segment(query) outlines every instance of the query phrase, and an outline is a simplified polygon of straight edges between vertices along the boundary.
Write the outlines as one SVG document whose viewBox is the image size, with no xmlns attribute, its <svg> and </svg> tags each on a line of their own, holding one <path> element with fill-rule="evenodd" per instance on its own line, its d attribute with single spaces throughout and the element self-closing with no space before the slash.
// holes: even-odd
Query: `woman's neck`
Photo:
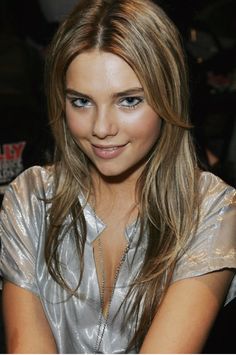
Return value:
<svg viewBox="0 0 236 355">
<path fill-rule="evenodd" d="M 117 220 L 122 219 L 126 219 L 126 223 L 130 223 L 137 217 L 138 211 L 138 203 L 136 193 L 136 187 L 137 181 L 134 177 L 126 179 L 114 178 L 108 177 L 104 177 L 94 172 L 92 175 L 93 187 L 93 191 L 90 202 L 93 206 L 95 208 L 96 212 L 104 221 L 106 224 L 106 220 L 115 219 Z"/>
</svg>

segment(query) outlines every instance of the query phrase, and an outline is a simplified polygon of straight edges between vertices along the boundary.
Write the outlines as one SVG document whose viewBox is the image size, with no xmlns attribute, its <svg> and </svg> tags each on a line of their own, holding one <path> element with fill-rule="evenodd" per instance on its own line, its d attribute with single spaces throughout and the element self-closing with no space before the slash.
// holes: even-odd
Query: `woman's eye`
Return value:
<svg viewBox="0 0 236 355">
<path fill-rule="evenodd" d="M 134 108 L 143 101 L 143 98 L 139 97 L 127 97 L 120 100 L 120 106 L 127 108 Z"/>
<path fill-rule="evenodd" d="M 88 99 L 84 98 L 73 98 L 75 99 L 71 99 L 71 102 L 74 107 L 80 108 L 84 108 L 92 106 L 91 102 Z"/>
</svg>

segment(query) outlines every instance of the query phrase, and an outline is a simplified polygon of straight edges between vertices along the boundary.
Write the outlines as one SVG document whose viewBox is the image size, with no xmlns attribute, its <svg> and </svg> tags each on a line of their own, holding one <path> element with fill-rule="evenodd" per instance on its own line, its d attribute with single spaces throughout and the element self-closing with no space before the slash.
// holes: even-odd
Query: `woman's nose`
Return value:
<svg viewBox="0 0 236 355">
<path fill-rule="evenodd" d="M 93 129 L 93 135 L 99 137 L 97 138 L 103 139 L 107 137 L 108 136 L 113 136 L 117 134 L 118 128 L 116 120 L 114 113 L 112 110 L 102 109 L 101 110 L 97 110 L 94 120 Z"/>
</svg>

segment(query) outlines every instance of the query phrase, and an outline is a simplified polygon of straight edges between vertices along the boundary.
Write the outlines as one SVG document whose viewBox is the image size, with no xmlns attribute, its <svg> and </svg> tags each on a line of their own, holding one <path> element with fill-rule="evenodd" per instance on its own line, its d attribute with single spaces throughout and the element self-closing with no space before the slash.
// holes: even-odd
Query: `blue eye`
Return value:
<svg viewBox="0 0 236 355">
<path fill-rule="evenodd" d="M 134 96 L 136 97 L 129 96 L 131 97 L 122 98 L 120 101 L 120 106 L 127 108 L 132 108 L 130 109 L 134 108 L 142 102 L 143 102 L 144 99 L 142 97 L 138 97 Z"/>
<path fill-rule="evenodd" d="M 84 98 L 73 98 L 75 99 L 71 99 L 71 104 L 75 107 L 80 108 L 84 108 L 92 106 L 91 102 L 88 99 Z"/>
</svg>

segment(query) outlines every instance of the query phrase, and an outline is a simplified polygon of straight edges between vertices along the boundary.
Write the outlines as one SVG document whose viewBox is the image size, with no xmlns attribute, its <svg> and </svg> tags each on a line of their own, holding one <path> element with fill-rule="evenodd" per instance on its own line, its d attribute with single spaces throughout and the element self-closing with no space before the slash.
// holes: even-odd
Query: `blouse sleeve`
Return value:
<svg viewBox="0 0 236 355">
<path fill-rule="evenodd" d="M 203 200 L 200 209 L 200 216 L 198 228 L 194 235 L 190 238 L 190 242 L 185 250 L 181 255 L 177 261 L 172 278 L 172 282 L 183 279 L 202 275 L 211 272 L 227 268 L 236 269 L 236 191 L 231 187 L 226 185 L 222 180 L 211 174 L 205 173 L 201 179 L 204 186 L 202 189 Z M 231 299 L 236 296 L 236 278 L 234 278 L 229 293 Z"/>
<path fill-rule="evenodd" d="M 35 275 L 36 262 L 39 237 L 41 233 L 40 228 L 42 225 L 42 207 L 44 203 L 42 200 L 42 193 L 39 197 L 42 188 L 39 176 L 40 167 L 35 167 L 27 170 L 15 179 L 10 185 L 5 193 L 0 218 L 0 233 L 1 243 L 0 266 L 0 271 L 2 278 L 28 290 L 38 294 L 38 290 Z"/>
</svg>

